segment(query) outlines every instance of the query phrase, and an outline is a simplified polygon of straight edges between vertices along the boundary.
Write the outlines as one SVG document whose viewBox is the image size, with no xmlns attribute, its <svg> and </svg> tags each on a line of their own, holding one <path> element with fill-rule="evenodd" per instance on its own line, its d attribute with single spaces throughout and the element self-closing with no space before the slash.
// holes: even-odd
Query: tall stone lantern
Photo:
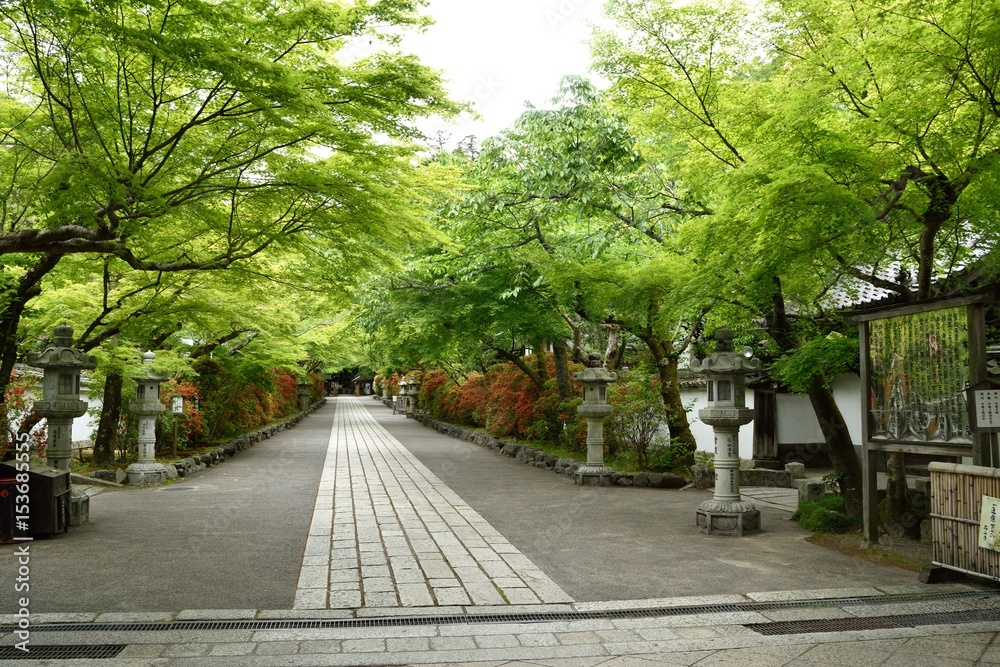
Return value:
<svg viewBox="0 0 1000 667">
<path fill-rule="evenodd" d="M 297 392 L 300 411 L 306 411 L 309 407 L 311 390 L 311 386 L 307 377 L 300 377 L 297 383 Z"/>
<path fill-rule="evenodd" d="M 419 389 L 421 385 L 420 381 L 415 375 L 411 374 L 408 382 L 406 386 L 406 390 L 405 394 L 407 398 L 406 409 L 406 417 L 413 417 L 416 413 L 418 406 Z"/>
<path fill-rule="evenodd" d="M 713 499 L 703 502 L 696 513 L 696 525 L 700 531 L 709 534 L 738 536 L 760 531 L 760 512 L 753 503 L 741 499 L 739 471 L 739 428 L 753 420 L 755 411 L 745 405 L 745 386 L 746 374 L 760 370 L 761 360 L 752 358 L 752 348 L 739 354 L 733 350 L 733 330 L 726 328 L 716 330 L 716 351 L 700 361 L 691 362 L 692 371 L 706 375 L 708 382 L 707 407 L 699 411 L 699 420 L 713 427 L 715 444 L 715 491 Z"/>
<path fill-rule="evenodd" d="M 395 393 L 391 397 L 393 409 L 393 415 L 398 413 L 405 414 L 406 412 L 406 408 L 408 403 L 407 392 L 408 381 L 405 376 L 401 376 L 396 385 Z"/>
<path fill-rule="evenodd" d="M 153 373 L 150 368 L 155 359 L 155 353 L 148 351 L 142 355 L 142 362 L 146 370 L 145 376 L 137 379 L 136 397 L 128 409 L 139 417 L 138 434 L 138 461 L 128 466 L 126 472 L 129 484 L 137 485 L 156 484 L 167 480 L 167 470 L 165 465 L 155 460 L 155 426 L 156 416 L 167 408 L 159 399 L 160 384 L 164 378 Z"/>
<path fill-rule="evenodd" d="M 72 347 L 73 329 L 66 324 L 55 327 L 51 344 L 39 353 L 29 355 L 27 364 L 43 369 L 43 398 L 35 402 L 34 409 L 37 414 L 47 420 L 49 442 L 47 450 L 47 461 L 51 467 L 67 471 L 71 470 L 72 452 L 72 425 L 74 418 L 81 416 L 87 411 L 87 402 L 80 399 L 81 371 L 85 369 L 94 369 L 97 364 L 96 358 Z"/>
<path fill-rule="evenodd" d="M 605 371 L 600 365 L 600 355 L 593 354 L 588 356 L 588 368 L 573 375 L 574 379 L 583 384 L 583 402 L 576 410 L 587 420 L 587 463 L 576 471 L 573 479 L 577 485 L 609 486 L 613 470 L 604 465 L 604 440 L 603 419 L 614 410 L 607 402 L 607 386 L 617 380 L 617 373 Z"/>
</svg>

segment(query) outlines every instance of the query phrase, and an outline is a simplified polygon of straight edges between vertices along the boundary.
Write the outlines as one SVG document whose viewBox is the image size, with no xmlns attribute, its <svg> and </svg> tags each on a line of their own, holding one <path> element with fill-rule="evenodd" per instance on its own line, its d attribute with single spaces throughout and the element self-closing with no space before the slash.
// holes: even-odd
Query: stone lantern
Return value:
<svg viewBox="0 0 1000 667">
<path fill-rule="evenodd" d="M 155 460 L 155 426 L 156 416 L 167 408 L 159 399 L 160 384 L 164 378 L 153 373 L 150 368 L 146 368 L 145 376 L 137 379 L 136 397 L 129 407 L 130 411 L 138 416 L 138 461 L 128 466 L 126 472 L 128 483 L 134 485 L 157 484 L 167 479 L 167 470 L 165 465 Z M 144 368 L 152 365 L 155 359 L 155 353 L 148 351 L 141 356 Z"/>
<path fill-rule="evenodd" d="M 96 358 L 72 347 L 73 329 L 65 324 L 55 327 L 52 342 L 42 352 L 29 355 L 27 364 L 43 369 L 43 398 L 35 402 L 34 409 L 37 414 L 47 420 L 49 442 L 47 450 L 47 461 L 51 467 L 67 471 L 71 470 L 72 452 L 72 424 L 75 417 L 83 416 L 87 409 L 87 402 L 80 399 L 81 371 L 85 369 L 94 369 L 97 364 Z"/>
<path fill-rule="evenodd" d="M 299 406 L 300 411 L 305 411 L 309 408 L 311 391 L 311 386 L 307 377 L 300 377 L 297 383 L 297 387 Z"/>
<path fill-rule="evenodd" d="M 407 389 L 409 382 L 404 375 L 397 384 L 397 393 L 393 398 L 393 413 L 394 415 L 401 410 L 405 415 L 408 398 L 407 397 Z"/>
<path fill-rule="evenodd" d="M 407 383 L 405 394 L 407 398 L 406 409 L 406 417 L 412 417 L 416 414 L 418 407 L 419 388 L 422 385 L 415 375 L 411 374 L 409 381 Z"/>
<path fill-rule="evenodd" d="M 587 422 L 587 463 L 576 471 L 573 479 L 577 485 L 594 485 L 605 486 L 609 485 L 613 471 L 604 465 L 604 442 L 603 419 L 614 410 L 607 402 L 607 386 L 617 380 L 617 373 L 605 371 L 600 365 L 600 356 L 592 353 L 588 358 L 588 368 L 573 375 L 574 379 L 583 384 L 583 402 L 577 409 L 578 413 L 585 417 Z"/>
<path fill-rule="evenodd" d="M 702 533 L 738 536 L 760 531 L 760 513 L 753 503 L 741 499 L 739 472 L 739 428 L 753 420 L 754 410 L 745 406 L 745 384 L 746 374 L 760 370 L 761 360 L 752 358 L 752 349 L 747 348 L 741 354 L 733 350 L 733 330 L 721 328 L 716 331 L 716 351 L 704 359 L 691 364 L 692 371 L 706 375 L 708 382 L 707 407 L 699 411 L 699 420 L 713 427 L 715 444 L 715 491 L 713 499 L 702 503 L 696 513 L 696 525 Z"/>
</svg>

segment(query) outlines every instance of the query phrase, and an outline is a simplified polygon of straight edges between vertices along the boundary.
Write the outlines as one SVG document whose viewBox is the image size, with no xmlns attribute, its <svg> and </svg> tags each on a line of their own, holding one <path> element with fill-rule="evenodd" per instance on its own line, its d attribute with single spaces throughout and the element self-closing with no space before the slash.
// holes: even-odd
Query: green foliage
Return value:
<svg viewBox="0 0 1000 667">
<path fill-rule="evenodd" d="M 794 392 L 805 393 L 812 382 L 818 377 L 825 379 L 834 377 L 857 368 L 858 342 L 856 336 L 846 336 L 837 332 L 832 332 L 826 336 L 809 339 L 793 351 L 774 361 L 771 367 L 773 376 Z"/>
<path fill-rule="evenodd" d="M 608 402 L 615 409 L 605 420 L 605 438 L 609 455 L 626 455 L 640 470 L 668 470 L 674 467 L 675 448 L 671 447 L 669 437 L 663 430 L 669 417 L 669 408 L 665 406 L 655 378 L 645 369 L 620 372 L 618 382 L 609 387 Z"/>
<path fill-rule="evenodd" d="M 815 500 L 801 501 L 798 508 L 791 518 L 800 522 L 803 528 L 814 532 L 831 533 L 842 533 L 856 530 L 859 526 L 859 521 L 857 517 L 852 517 L 847 514 L 844 498 L 838 495 L 828 495 Z"/>
</svg>

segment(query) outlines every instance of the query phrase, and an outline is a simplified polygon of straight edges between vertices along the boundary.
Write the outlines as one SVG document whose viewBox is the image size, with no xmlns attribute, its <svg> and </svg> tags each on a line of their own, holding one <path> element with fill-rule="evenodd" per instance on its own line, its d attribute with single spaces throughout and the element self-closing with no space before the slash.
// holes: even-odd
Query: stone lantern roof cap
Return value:
<svg viewBox="0 0 1000 667">
<path fill-rule="evenodd" d="M 588 368 L 583 371 L 574 373 L 573 378 L 578 381 L 585 383 L 611 383 L 617 381 L 617 373 L 607 371 L 601 367 Z"/>
<path fill-rule="evenodd" d="M 151 365 L 154 363 L 156 356 L 152 351 L 148 351 L 142 354 L 142 362 L 143 366 Z M 165 376 L 153 373 L 151 369 L 146 369 L 145 375 L 145 379 L 155 381 L 162 381 L 168 378 Z"/>
<path fill-rule="evenodd" d="M 723 327 L 714 332 L 717 342 L 716 351 L 701 360 L 693 360 L 690 367 L 693 372 L 709 375 L 730 375 L 739 374 L 744 375 L 761 370 L 762 363 L 760 359 L 746 356 L 734 351 L 733 340 L 735 334 L 731 329 Z"/>
<path fill-rule="evenodd" d="M 61 368 L 94 369 L 97 365 L 97 358 L 72 347 L 73 337 L 73 329 L 69 326 L 64 324 L 55 327 L 53 338 L 49 345 L 40 352 L 29 354 L 27 361 L 29 365 L 40 368 Z"/>
</svg>

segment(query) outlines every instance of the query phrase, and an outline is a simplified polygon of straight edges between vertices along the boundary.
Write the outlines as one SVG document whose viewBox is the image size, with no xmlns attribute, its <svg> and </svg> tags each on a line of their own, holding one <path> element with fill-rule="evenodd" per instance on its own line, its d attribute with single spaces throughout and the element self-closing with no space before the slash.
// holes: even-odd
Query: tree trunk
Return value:
<svg viewBox="0 0 1000 667">
<path fill-rule="evenodd" d="M 123 379 L 120 374 L 110 373 L 106 378 L 104 387 L 103 406 L 94 445 L 92 463 L 97 466 L 105 466 L 113 463 L 120 419 L 122 410 L 122 385 Z"/>
<path fill-rule="evenodd" d="M 614 361 L 613 370 L 617 371 L 622 368 L 626 351 L 626 341 L 624 336 L 622 336 L 620 342 Z"/>
<path fill-rule="evenodd" d="M 567 348 L 565 343 L 558 342 L 553 344 L 553 351 L 555 370 L 555 374 L 558 392 L 561 401 L 569 401 L 572 393 L 571 388 L 567 355 Z"/>
<path fill-rule="evenodd" d="M 887 452 L 886 456 L 887 466 L 887 484 L 886 495 L 878 508 L 880 531 L 893 536 L 920 539 L 919 517 L 920 513 L 915 511 L 909 495 L 905 469 L 905 454 L 898 452 Z"/>
<path fill-rule="evenodd" d="M 512 363 L 527 376 L 538 389 L 540 392 L 544 386 L 544 379 L 538 375 L 537 370 L 526 363 L 523 358 L 519 357 L 508 350 L 501 348 L 493 347 L 494 351 L 502 358 Z"/>
<path fill-rule="evenodd" d="M 543 341 L 538 341 L 535 345 L 535 357 L 536 371 L 543 384 L 549 377 L 546 359 L 546 353 L 545 348 L 547 344 Z"/>
<path fill-rule="evenodd" d="M 664 404 L 668 407 L 668 423 L 671 440 L 687 445 L 688 453 L 684 458 L 683 465 L 693 465 L 696 446 L 696 441 L 691 431 L 690 426 L 680 393 L 677 378 L 677 359 L 673 357 L 667 357 L 657 365 L 658 372 Z"/>
<path fill-rule="evenodd" d="M 840 474 L 840 489 L 845 501 L 847 513 L 856 517 L 862 516 L 863 498 L 863 481 L 861 464 L 853 445 L 848 427 L 834 399 L 833 393 L 822 376 L 816 376 L 809 387 L 807 393 L 823 433 L 835 471 Z"/>
<path fill-rule="evenodd" d="M 679 464 L 688 466 L 694 464 L 694 456 L 697 446 L 689 424 L 680 394 L 677 378 L 677 360 L 676 355 L 671 354 L 671 344 L 658 339 L 647 330 L 640 337 L 653 354 L 660 383 L 660 392 L 665 405 L 668 409 L 668 425 L 672 442 L 685 444 L 687 452 Z"/>
<path fill-rule="evenodd" d="M 604 366 L 606 370 L 610 371 L 614 369 L 619 346 L 621 326 L 612 324 L 607 324 L 601 326 L 608 331 L 608 338 L 604 354 Z"/>
<path fill-rule="evenodd" d="M 34 265 L 19 278 L 16 291 L 11 296 L 7 305 L 0 314 L 0 409 L 5 401 L 5 394 L 17 359 L 18 349 L 18 330 L 20 319 L 29 300 L 41 294 L 41 281 L 58 263 L 62 256 L 57 254 L 45 253 L 36 260 Z M 0 265 L 0 271 L 5 268 Z"/>
</svg>

